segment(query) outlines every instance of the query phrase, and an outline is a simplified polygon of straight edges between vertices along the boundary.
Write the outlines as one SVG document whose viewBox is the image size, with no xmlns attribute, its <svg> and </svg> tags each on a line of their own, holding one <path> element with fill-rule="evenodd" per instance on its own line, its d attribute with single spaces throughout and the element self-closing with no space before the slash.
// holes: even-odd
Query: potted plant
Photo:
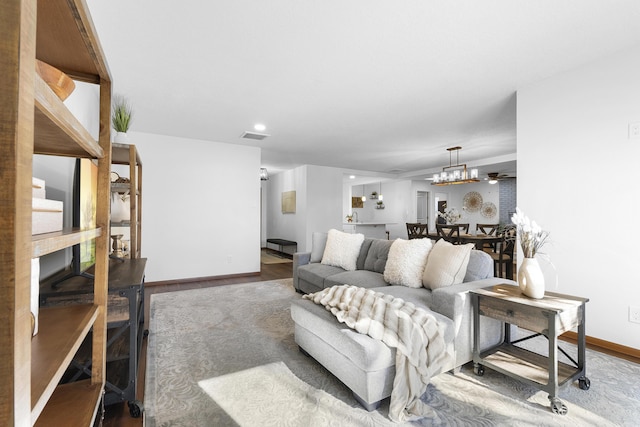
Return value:
<svg viewBox="0 0 640 427">
<path fill-rule="evenodd" d="M 353 214 L 348 214 L 350 215 L 346 215 L 346 219 L 350 224 L 353 220 Z"/>
<path fill-rule="evenodd" d="M 126 98 L 120 95 L 116 95 L 113 100 L 112 115 L 112 125 L 114 130 L 116 131 L 115 142 L 128 142 L 127 132 L 130 126 L 132 118 L 132 107 Z"/>
</svg>

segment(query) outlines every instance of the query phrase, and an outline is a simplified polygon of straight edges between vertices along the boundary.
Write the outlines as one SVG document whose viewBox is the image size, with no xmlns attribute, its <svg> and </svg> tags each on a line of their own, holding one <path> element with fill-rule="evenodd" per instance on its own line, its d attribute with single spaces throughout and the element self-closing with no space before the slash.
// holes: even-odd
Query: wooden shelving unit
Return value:
<svg viewBox="0 0 640 427">
<path fill-rule="evenodd" d="M 0 18 L 0 66 L 3 76 L 0 86 L 0 166 L 3 184 L 0 188 L 0 286 L 0 323 L 6 328 L 0 336 L 0 426 L 93 425 L 105 385 L 106 311 L 108 273 L 109 219 L 111 147 L 110 134 L 111 78 L 95 29 L 84 0 L 5 0 Z M 70 229 L 36 236 L 31 235 L 32 162 L 34 153 L 41 154 L 96 159 L 98 166 L 96 228 L 89 230 Z M 32 339 L 30 305 L 31 259 L 66 248 L 89 239 L 96 239 L 96 258 L 93 303 L 73 306 L 44 308 L 39 311 L 39 333 Z M 100 134 L 97 142 L 36 73 L 36 58 L 62 70 L 74 79 L 100 85 Z M 92 329 L 92 375 L 89 380 L 69 385 L 59 385 L 60 380 L 83 340 Z"/>
<path fill-rule="evenodd" d="M 130 196 L 130 221 L 127 223 L 111 223 L 112 227 L 116 226 L 121 227 L 129 227 L 130 231 L 130 246 L 129 250 L 130 258 L 135 259 L 140 258 L 141 254 L 142 195 L 142 162 L 135 145 L 131 144 L 112 143 L 112 156 L 111 160 L 112 164 L 129 166 L 129 183 L 111 183 L 111 192 L 129 192 Z"/>
</svg>

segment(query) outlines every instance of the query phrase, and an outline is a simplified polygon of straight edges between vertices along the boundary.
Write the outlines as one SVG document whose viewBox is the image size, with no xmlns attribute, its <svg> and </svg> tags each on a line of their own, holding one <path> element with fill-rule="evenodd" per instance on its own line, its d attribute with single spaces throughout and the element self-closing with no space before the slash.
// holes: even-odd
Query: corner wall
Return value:
<svg viewBox="0 0 640 427">
<path fill-rule="evenodd" d="M 260 272 L 260 148 L 136 132 L 130 132 L 129 141 L 137 147 L 143 164 L 142 239 L 142 256 L 148 258 L 146 277 L 147 282 L 156 281 Z"/>
<path fill-rule="evenodd" d="M 640 230 L 637 222 L 640 205 L 638 186 L 638 160 L 640 156 L 640 139 L 628 139 L 628 124 L 640 122 L 640 46 L 519 90 L 517 98 L 518 148 L 518 206 L 530 217 L 551 233 L 551 243 L 544 247 L 557 272 L 557 289 L 555 285 L 556 275 L 548 263 L 545 272 L 548 290 L 590 298 L 586 308 L 587 335 L 633 348 L 640 349 L 640 324 L 628 322 L 629 306 L 640 307 L 640 274 L 638 269 Z"/>
</svg>

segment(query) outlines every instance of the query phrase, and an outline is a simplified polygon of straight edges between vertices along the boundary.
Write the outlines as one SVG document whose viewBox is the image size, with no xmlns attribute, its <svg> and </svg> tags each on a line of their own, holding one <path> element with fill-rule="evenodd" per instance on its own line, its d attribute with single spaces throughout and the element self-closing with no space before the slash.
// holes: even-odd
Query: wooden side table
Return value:
<svg viewBox="0 0 640 427">
<path fill-rule="evenodd" d="M 559 387 L 578 379 L 580 389 L 589 390 L 590 382 L 586 376 L 585 357 L 585 305 L 588 299 L 549 292 L 541 299 L 532 299 L 524 296 L 516 286 L 503 284 L 470 291 L 474 316 L 473 360 L 475 374 L 482 376 L 485 366 L 540 389 L 549 393 L 550 407 L 553 413 L 564 415 L 568 410 L 566 406 L 558 397 Z M 479 346 L 481 326 L 480 315 L 503 321 L 505 325 L 505 332 L 503 342 L 480 353 Z M 577 362 L 558 346 L 558 336 L 576 327 L 578 331 L 578 339 Z M 530 351 L 516 345 L 518 343 L 543 334 L 549 340 L 548 357 Z M 533 335 L 515 341 L 511 340 L 511 324 L 534 332 Z M 575 366 L 569 365 L 558 361 L 558 351 L 562 352 Z"/>
</svg>

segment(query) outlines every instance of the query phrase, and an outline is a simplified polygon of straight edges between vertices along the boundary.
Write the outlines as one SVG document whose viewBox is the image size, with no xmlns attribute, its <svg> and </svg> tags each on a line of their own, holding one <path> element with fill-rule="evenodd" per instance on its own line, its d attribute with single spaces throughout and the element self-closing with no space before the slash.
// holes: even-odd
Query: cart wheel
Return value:
<svg viewBox="0 0 640 427">
<path fill-rule="evenodd" d="M 566 406 L 560 399 L 556 398 L 551 398 L 551 411 L 556 414 L 560 415 L 564 415 L 568 412 L 568 408 Z"/>
<path fill-rule="evenodd" d="M 583 377 L 579 378 L 579 388 L 583 390 L 589 390 L 590 388 L 590 380 L 586 377 Z"/>
<path fill-rule="evenodd" d="M 143 403 L 137 400 L 133 400 L 135 401 L 129 401 L 128 404 L 129 410 L 131 417 L 135 418 L 139 418 L 141 416 L 143 409 Z"/>
<path fill-rule="evenodd" d="M 474 373 L 478 376 L 483 376 L 485 372 L 485 370 L 484 366 L 480 364 L 476 364 L 475 366 L 474 364 Z"/>
</svg>

